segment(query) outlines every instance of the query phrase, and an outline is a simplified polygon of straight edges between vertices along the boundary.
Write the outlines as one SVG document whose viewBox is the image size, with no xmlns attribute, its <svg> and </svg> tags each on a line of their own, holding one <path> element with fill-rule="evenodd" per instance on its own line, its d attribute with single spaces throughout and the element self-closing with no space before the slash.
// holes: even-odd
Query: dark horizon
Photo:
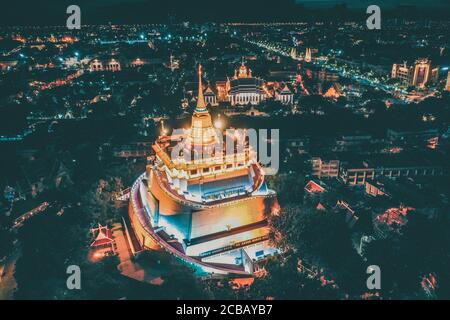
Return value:
<svg viewBox="0 0 450 320">
<path fill-rule="evenodd" d="M 230 0 L 220 4 L 207 0 L 184 1 L 172 0 L 156 3 L 151 0 L 92 0 L 79 0 L 77 4 L 81 7 L 82 24 L 104 24 L 110 22 L 120 24 L 166 23 L 171 15 L 178 22 L 184 21 L 203 22 L 237 22 L 276 21 L 292 21 L 340 19 L 352 18 L 356 20 L 365 19 L 366 15 L 364 8 L 370 1 L 332 0 L 280 0 L 275 3 L 267 0 Z M 28 0 L 18 0 L 7 5 L 0 13 L 0 26 L 24 26 L 65 25 L 67 17 L 66 8 L 74 2 L 67 0 L 56 1 L 48 0 L 36 2 Z M 450 3 L 446 3 L 441 0 L 432 0 L 424 4 L 415 0 L 386 0 L 375 3 L 383 9 L 388 10 L 387 17 L 407 17 L 418 18 L 426 16 L 432 18 L 448 18 L 448 11 L 441 8 L 450 8 Z"/>
</svg>

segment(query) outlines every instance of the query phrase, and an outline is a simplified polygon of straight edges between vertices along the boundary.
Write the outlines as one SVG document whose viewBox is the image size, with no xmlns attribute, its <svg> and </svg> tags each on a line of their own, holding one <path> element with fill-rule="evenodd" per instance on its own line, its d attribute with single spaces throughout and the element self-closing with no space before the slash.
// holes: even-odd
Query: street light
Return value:
<svg viewBox="0 0 450 320">
<path fill-rule="evenodd" d="M 223 127 L 223 122 L 220 117 L 222 115 L 218 114 L 218 117 L 214 124 L 217 129 L 222 129 Z"/>
</svg>

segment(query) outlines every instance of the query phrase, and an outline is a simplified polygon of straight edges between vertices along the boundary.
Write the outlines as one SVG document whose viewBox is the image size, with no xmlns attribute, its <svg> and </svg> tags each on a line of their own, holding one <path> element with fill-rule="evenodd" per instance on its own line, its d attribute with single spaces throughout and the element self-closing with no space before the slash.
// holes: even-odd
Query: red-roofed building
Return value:
<svg viewBox="0 0 450 320">
<path fill-rule="evenodd" d="M 92 228 L 91 231 L 94 235 L 96 235 L 95 239 L 91 244 L 90 246 L 95 248 L 112 246 L 112 245 L 114 241 L 113 239 L 111 230 L 106 226 L 102 226 L 99 224 L 97 228 Z"/>
<path fill-rule="evenodd" d="M 326 190 L 324 187 L 317 183 L 312 180 L 310 180 L 306 185 L 304 189 L 305 189 L 305 191 L 311 194 L 322 193 L 326 192 Z"/>
</svg>

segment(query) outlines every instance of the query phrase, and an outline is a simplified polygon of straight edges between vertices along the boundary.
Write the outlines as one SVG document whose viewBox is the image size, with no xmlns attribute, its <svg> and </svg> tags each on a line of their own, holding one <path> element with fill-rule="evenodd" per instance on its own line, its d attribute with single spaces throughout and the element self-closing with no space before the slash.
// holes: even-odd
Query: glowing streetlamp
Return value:
<svg viewBox="0 0 450 320">
<path fill-rule="evenodd" d="M 164 126 L 164 120 L 161 120 L 161 135 L 163 136 L 167 134 L 167 131 Z"/>
<path fill-rule="evenodd" d="M 223 127 L 223 122 L 220 117 L 222 115 L 218 114 L 218 117 L 214 124 L 215 128 L 220 129 L 224 128 Z"/>
</svg>

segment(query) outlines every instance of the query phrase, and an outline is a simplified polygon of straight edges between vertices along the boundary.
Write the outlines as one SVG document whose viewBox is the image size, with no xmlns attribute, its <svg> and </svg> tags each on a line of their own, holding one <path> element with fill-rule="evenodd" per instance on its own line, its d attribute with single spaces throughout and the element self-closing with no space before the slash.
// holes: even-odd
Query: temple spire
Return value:
<svg viewBox="0 0 450 320">
<path fill-rule="evenodd" d="M 206 106 L 206 105 L 203 93 L 202 80 L 202 67 L 203 66 L 199 65 L 198 70 L 198 84 L 199 82 L 198 89 L 198 96 L 197 103 L 195 111 L 198 112 L 203 112 L 207 111 Z"/>
</svg>

